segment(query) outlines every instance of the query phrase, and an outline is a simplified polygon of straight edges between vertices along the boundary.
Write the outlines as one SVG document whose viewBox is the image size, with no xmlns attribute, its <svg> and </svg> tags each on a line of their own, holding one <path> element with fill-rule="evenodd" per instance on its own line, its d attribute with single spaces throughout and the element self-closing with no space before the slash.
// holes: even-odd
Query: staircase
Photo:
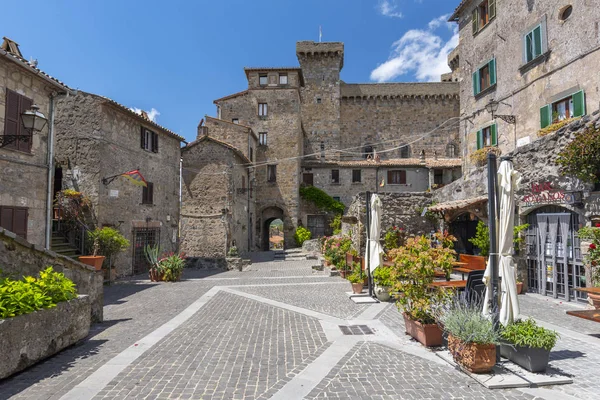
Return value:
<svg viewBox="0 0 600 400">
<path fill-rule="evenodd" d="M 77 248 L 73 247 L 67 240 L 65 237 L 58 233 L 53 232 L 51 240 L 51 250 L 58 254 L 77 260 L 77 257 L 81 255 Z"/>
<path fill-rule="evenodd" d="M 294 249 L 287 249 L 283 251 L 273 251 L 274 255 L 274 261 L 298 261 L 307 260 L 307 253 L 303 252 L 302 248 L 296 248 Z"/>
</svg>

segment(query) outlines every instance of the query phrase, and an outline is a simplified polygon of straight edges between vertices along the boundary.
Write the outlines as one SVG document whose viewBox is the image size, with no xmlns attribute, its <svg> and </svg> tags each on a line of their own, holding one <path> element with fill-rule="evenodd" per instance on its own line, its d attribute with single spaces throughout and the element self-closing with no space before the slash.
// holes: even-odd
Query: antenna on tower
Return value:
<svg viewBox="0 0 600 400">
<path fill-rule="evenodd" d="M 322 28 L 320 24 L 319 29 L 319 42 L 321 42 L 322 36 Z"/>
</svg>

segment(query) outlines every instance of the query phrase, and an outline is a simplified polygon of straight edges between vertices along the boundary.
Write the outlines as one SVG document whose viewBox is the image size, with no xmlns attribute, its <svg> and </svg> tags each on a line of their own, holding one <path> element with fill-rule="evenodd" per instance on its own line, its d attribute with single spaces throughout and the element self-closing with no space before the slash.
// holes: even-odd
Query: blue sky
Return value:
<svg viewBox="0 0 600 400">
<path fill-rule="evenodd" d="M 318 40 L 319 26 L 322 26 L 323 41 L 341 41 L 345 43 L 345 60 L 341 78 L 348 82 L 420 81 L 439 80 L 439 74 L 447 71 L 446 54 L 457 44 L 456 26 L 444 22 L 457 5 L 459 0 L 198 0 L 141 1 L 135 0 L 70 1 L 28 0 L 3 4 L 2 14 L 12 16 L 1 21 L 0 34 L 18 42 L 24 57 L 37 59 L 42 70 L 62 80 L 71 87 L 109 97 L 129 107 L 152 111 L 156 121 L 190 140 L 195 138 L 197 124 L 204 114 L 215 116 L 214 99 L 245 89 L 247 84 L 243 70 L 245 66 L 296 66 L 295 42 L 301 40 Z"/>
</svg>

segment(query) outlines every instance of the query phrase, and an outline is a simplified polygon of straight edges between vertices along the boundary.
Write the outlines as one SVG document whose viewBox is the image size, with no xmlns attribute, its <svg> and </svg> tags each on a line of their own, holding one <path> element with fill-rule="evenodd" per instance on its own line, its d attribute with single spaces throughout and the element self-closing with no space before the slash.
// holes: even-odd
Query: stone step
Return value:
<svg viewBox="0 0 600 400">
<path fill-rule="evenodd" d="M 51 250 L 57 252 L 58 250 L 67 249 L 74 249 L 69 243 L 65 241 L 66 242 L 56 243 L 51 243 Z"/>
<path fill-rule="evenodd" d="M 303 249 L 301 248 L 294 248 L 292 249 L 287 249 L 284 251 L 286 255 L 287 254 L 292 254 L 303 253 Z"/>
</svg>

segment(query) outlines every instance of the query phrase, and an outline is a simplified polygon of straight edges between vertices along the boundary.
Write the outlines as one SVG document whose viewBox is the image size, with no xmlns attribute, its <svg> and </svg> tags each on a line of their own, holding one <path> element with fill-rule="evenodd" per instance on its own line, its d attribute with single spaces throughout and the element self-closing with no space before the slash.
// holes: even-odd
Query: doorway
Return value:
<svg viewBox="0 0 600 400">
<path fill-rule="evenodd" d="M 274 219 L 269 225 L 269 250 L 283 250 L 284 244 L 284 238 L 283 221 L 280 219 Z"/>
<path fill-rule="evenodd" d="M 277 233 L 278 238 L 274 238 L 277 243 L 277 248 L 283 250 L 285 246 L 285 237 L 284 233 L 285 229 L 285 220 L 283 210 L 275 206 L 265 208 L 262 212 L 262 251 L 268 251 L 273 250 L 272 248 L 271 235 Z"/>
<path fill-rule="evenodd" d="M 450 223 L 449 229 L 449 233 L 457 238 L 454 248 L 458 254 L 474 254 L 474 245 L 468 239 L 475 237 L 477 225 L 480 220 L 475 215 L 468 213 L 464 214 L 460 215 Z"/>
</svg>

